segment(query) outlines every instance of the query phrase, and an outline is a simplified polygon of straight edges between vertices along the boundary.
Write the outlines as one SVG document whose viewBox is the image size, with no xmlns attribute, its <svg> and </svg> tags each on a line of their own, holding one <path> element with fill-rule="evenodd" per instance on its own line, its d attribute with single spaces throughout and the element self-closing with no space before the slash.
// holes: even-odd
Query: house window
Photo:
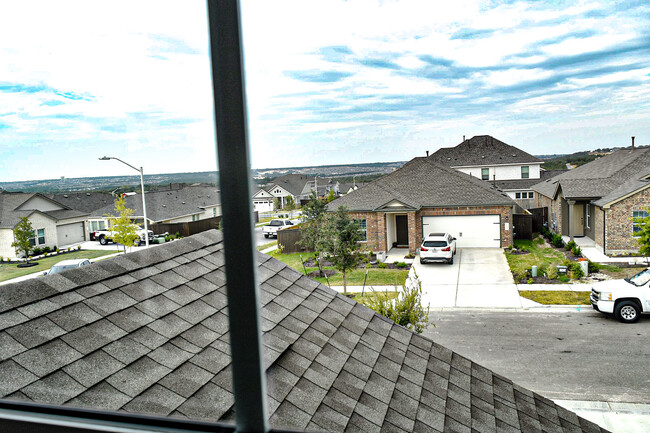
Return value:
<svg viewBox="0 0 650 433">
<path fill-rule="evenodd" d="M 556 230 L 557 226 L 556 212 L 553 212 L 552 215 L 552 222 L 553 230 Z"/>
<path fill-rule="evenodd" d="M 520 192 L 516 192 L 515 194 L 515 198 L 518 199 L 522 198 L 521 197 L 521 193 Z"/>
<path fill-rule="evenodd" d="M 354 221 L 359 224 L 360 228 L 359 230 L 360 236 L 360 241 L 364 242 L 367 241 L 367 224 L 366 219 L 355 219 Z"/>
<path fill-rule="evenodd" d="M 590 229 L 590 207 L 591 206 L 587 205 L 585 207 L 585 218 L 586 228 Z"/>
<path fill-rule="evenodd" d="M 482 168 L 481 171 L 482 180 L 489 180 L 489 168 Z"/>
<path fill-rule="evenodd" d="M 521 178 L 524 179 L 528 179 L 529 177 L 529 166 L 522 166 L 521 169 Z"/>
<path fill-rule="evenodd" d="M 528 198 L 533 199 L 534 197 L 534 192 L 528 192 Z"/>
<path fill-rule="evenodd" d="M 39 229 L 31 233 L 35 236 L 29 239 L 29 241 L 31 246 L 41 245 L 45 244 L 45 238 L 44 229 Z"/>
<path fill-rule="evenodd" d="M 633 211 L 633 234 L 636 235 L 640 235 L 640 233 L 644 224 L 643 222 L 639 221 L 639 219 L 645 218 L 649 215 L 647 211 L 639 210 L 641 211 Z"/>
</svg>

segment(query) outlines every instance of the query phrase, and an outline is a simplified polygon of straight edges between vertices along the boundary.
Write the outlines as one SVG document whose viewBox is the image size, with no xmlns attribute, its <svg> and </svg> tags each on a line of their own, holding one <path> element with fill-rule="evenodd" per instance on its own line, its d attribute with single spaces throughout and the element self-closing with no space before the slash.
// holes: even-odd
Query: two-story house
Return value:
<svg viewBox="0 0 650 433">
<path fill-rule="evenodd" d="M 455 147 L 447 148 L 441 148 L 428 157 L 434 162 L 457 170 L 482 180 L 491 182 L 515 201 L 523 208 L 531 208 L 536 194 L 531 187 L 545 178 L 544 173 L 541 167 L 543 161 L 538 158 L 488 135 L 482 135 L 466 139 Z"/>
</svg>

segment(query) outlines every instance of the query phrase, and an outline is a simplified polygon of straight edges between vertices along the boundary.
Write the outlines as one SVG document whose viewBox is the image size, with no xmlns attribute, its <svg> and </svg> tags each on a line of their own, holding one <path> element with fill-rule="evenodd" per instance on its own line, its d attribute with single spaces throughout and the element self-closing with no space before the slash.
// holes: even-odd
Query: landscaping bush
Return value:
<svg viewBox="0 0 650 433">
<path fill-rule="evenodd" d="M 567 251 L 571 251 L 578 245 L 574 242 L 576 241 L 568 241 L 570 242 L 566 243 L 565 247 Z"/>
<path fill-rule="evenodd" d="M 563 282 L 561 283 L 566 283 L 570 281 L 570 278 L 566 275 L 561 275 L 557 277 L 558 281 Z"/>
<path fill-rule="evenodd" d="M 382 262 L 383 263 L 379 263 L 377 266 L 378 268 L 383 269 L 387 268 L 387 264 Z"/>
<path fill-rule="evenodd" d="M 575 245 L 571 250 L 571 253 L 576 256 L 578 257 L 582 256 L 581 250 L 579 246 Z"/>
<path fill-rule="evenodd" d="M 588 272 L 591 273 L 596 273 L 600 271 L 601 267 L 601 265 L 597 263 L 590 261 L 588 261 Z"/>
<path fill-rule="evenodd" d="M 562 239 L 561 235 L 557 234 L 553 234 L 552 239 L 551 241 L 554 246 L 558 248 L 562 248 L 564 246 L 564 242 Z"/>
<path fill-rule="evenodd" d="M 32 254 L 35 256 L 41 255 L 42 253 L 42 249 L 38 247 L 34 247 L 36 248 L 33 248 Z"/>
<path fill-rule="evenodd" d="M 406 267 L 406 263 L 404 262 L 397 262 L 396 265 L 398 268 L 404 268 Z"/>
<path fill-rule="evenodd" d="M 46 253 L 46 254 L 51 252 L 51 248 L 48 246 L 46 246 L 43 248 L 43 252 Z"/>
<path fill-rule="evenodd" d="M 555 279 L 558 277 L 556 265 L 555 263 L 551 263 L 546 270 L 546 274 L 547 278 L 551 279 Z"/>
<path fill-rule="evenodd" d="M 584 274 L 581 267 L 579 262 L 574 262 L 570 264 L 569 268 L 574 279 L 578 279 L 583 277 L 585 275 Z"/>
</svg>

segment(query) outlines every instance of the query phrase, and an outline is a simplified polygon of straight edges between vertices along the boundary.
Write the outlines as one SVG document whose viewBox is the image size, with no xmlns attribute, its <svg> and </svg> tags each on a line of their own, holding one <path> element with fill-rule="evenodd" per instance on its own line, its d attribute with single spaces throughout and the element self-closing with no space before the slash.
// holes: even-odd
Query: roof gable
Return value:
<svg viewBox="0 0 650 433">
<path fill-rule="evenodd" d="M 538 158 L 488 135 L 476 136 L 464 141 L 452 148 L 441 148 L 428 157 L 436 163 L 452 167 L 481 166 L 492 165 L 515 164 L 540 164 L 543 162 Z"/>
<path fill-rule="evenodd" d="M 398 211 L 411 210 L 415 210 L 413 207 L 399 200 L 392 200 L 374 209 L 380 211 Z"/>
<path fill-rule="evenodd" d="M 295 196 L 299 196 L 300 195 L 309 179 L 314 179 L 300 174 L 288 174 L 277 178 L 272 181 L 269 185 L 275 185 L 279 186 L 283 188 L 289 193 Z"/>
<path fill-rule="evenodd" d="M 393 200 L 401 202 L 413 209 L 418 209 L 426 207 L 472 206 L 505 205 L 509 206 L 516 205 L 514 201 L 489 183 L 453 169 L 435 163 L 427 158 L 414 158 L 399 169 L 387 175 L 373 181 L 331 203 L 328 208 L 344 206 L 353 211 L 374 211 L 379 209 L 387 203 Z"/>
</svg>

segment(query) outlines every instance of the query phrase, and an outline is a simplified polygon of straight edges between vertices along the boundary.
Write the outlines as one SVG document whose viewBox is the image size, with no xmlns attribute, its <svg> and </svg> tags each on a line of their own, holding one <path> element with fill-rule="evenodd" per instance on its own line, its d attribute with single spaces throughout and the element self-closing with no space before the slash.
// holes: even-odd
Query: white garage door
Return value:
<svg viewBox="0 0 650 433">
<path fill-rule="evenodd" d="M 57 231 L 58 245 L 61 246 L 69 245 L 75 243 L 84 241 L 84 223 L 82 222 L 76 223 L 68 224 L 57 226 Z"/>
<path fill-rule="evenodd" d="M 423 232 L 423 236 L 433 233 L 442 233 L 447 232 L 457 239 L 457 247 L 500 247 L 500 215 L 470 215 L 468 216 L 446 216 L 424 217 L 422 222 Z"/>
</svg>

